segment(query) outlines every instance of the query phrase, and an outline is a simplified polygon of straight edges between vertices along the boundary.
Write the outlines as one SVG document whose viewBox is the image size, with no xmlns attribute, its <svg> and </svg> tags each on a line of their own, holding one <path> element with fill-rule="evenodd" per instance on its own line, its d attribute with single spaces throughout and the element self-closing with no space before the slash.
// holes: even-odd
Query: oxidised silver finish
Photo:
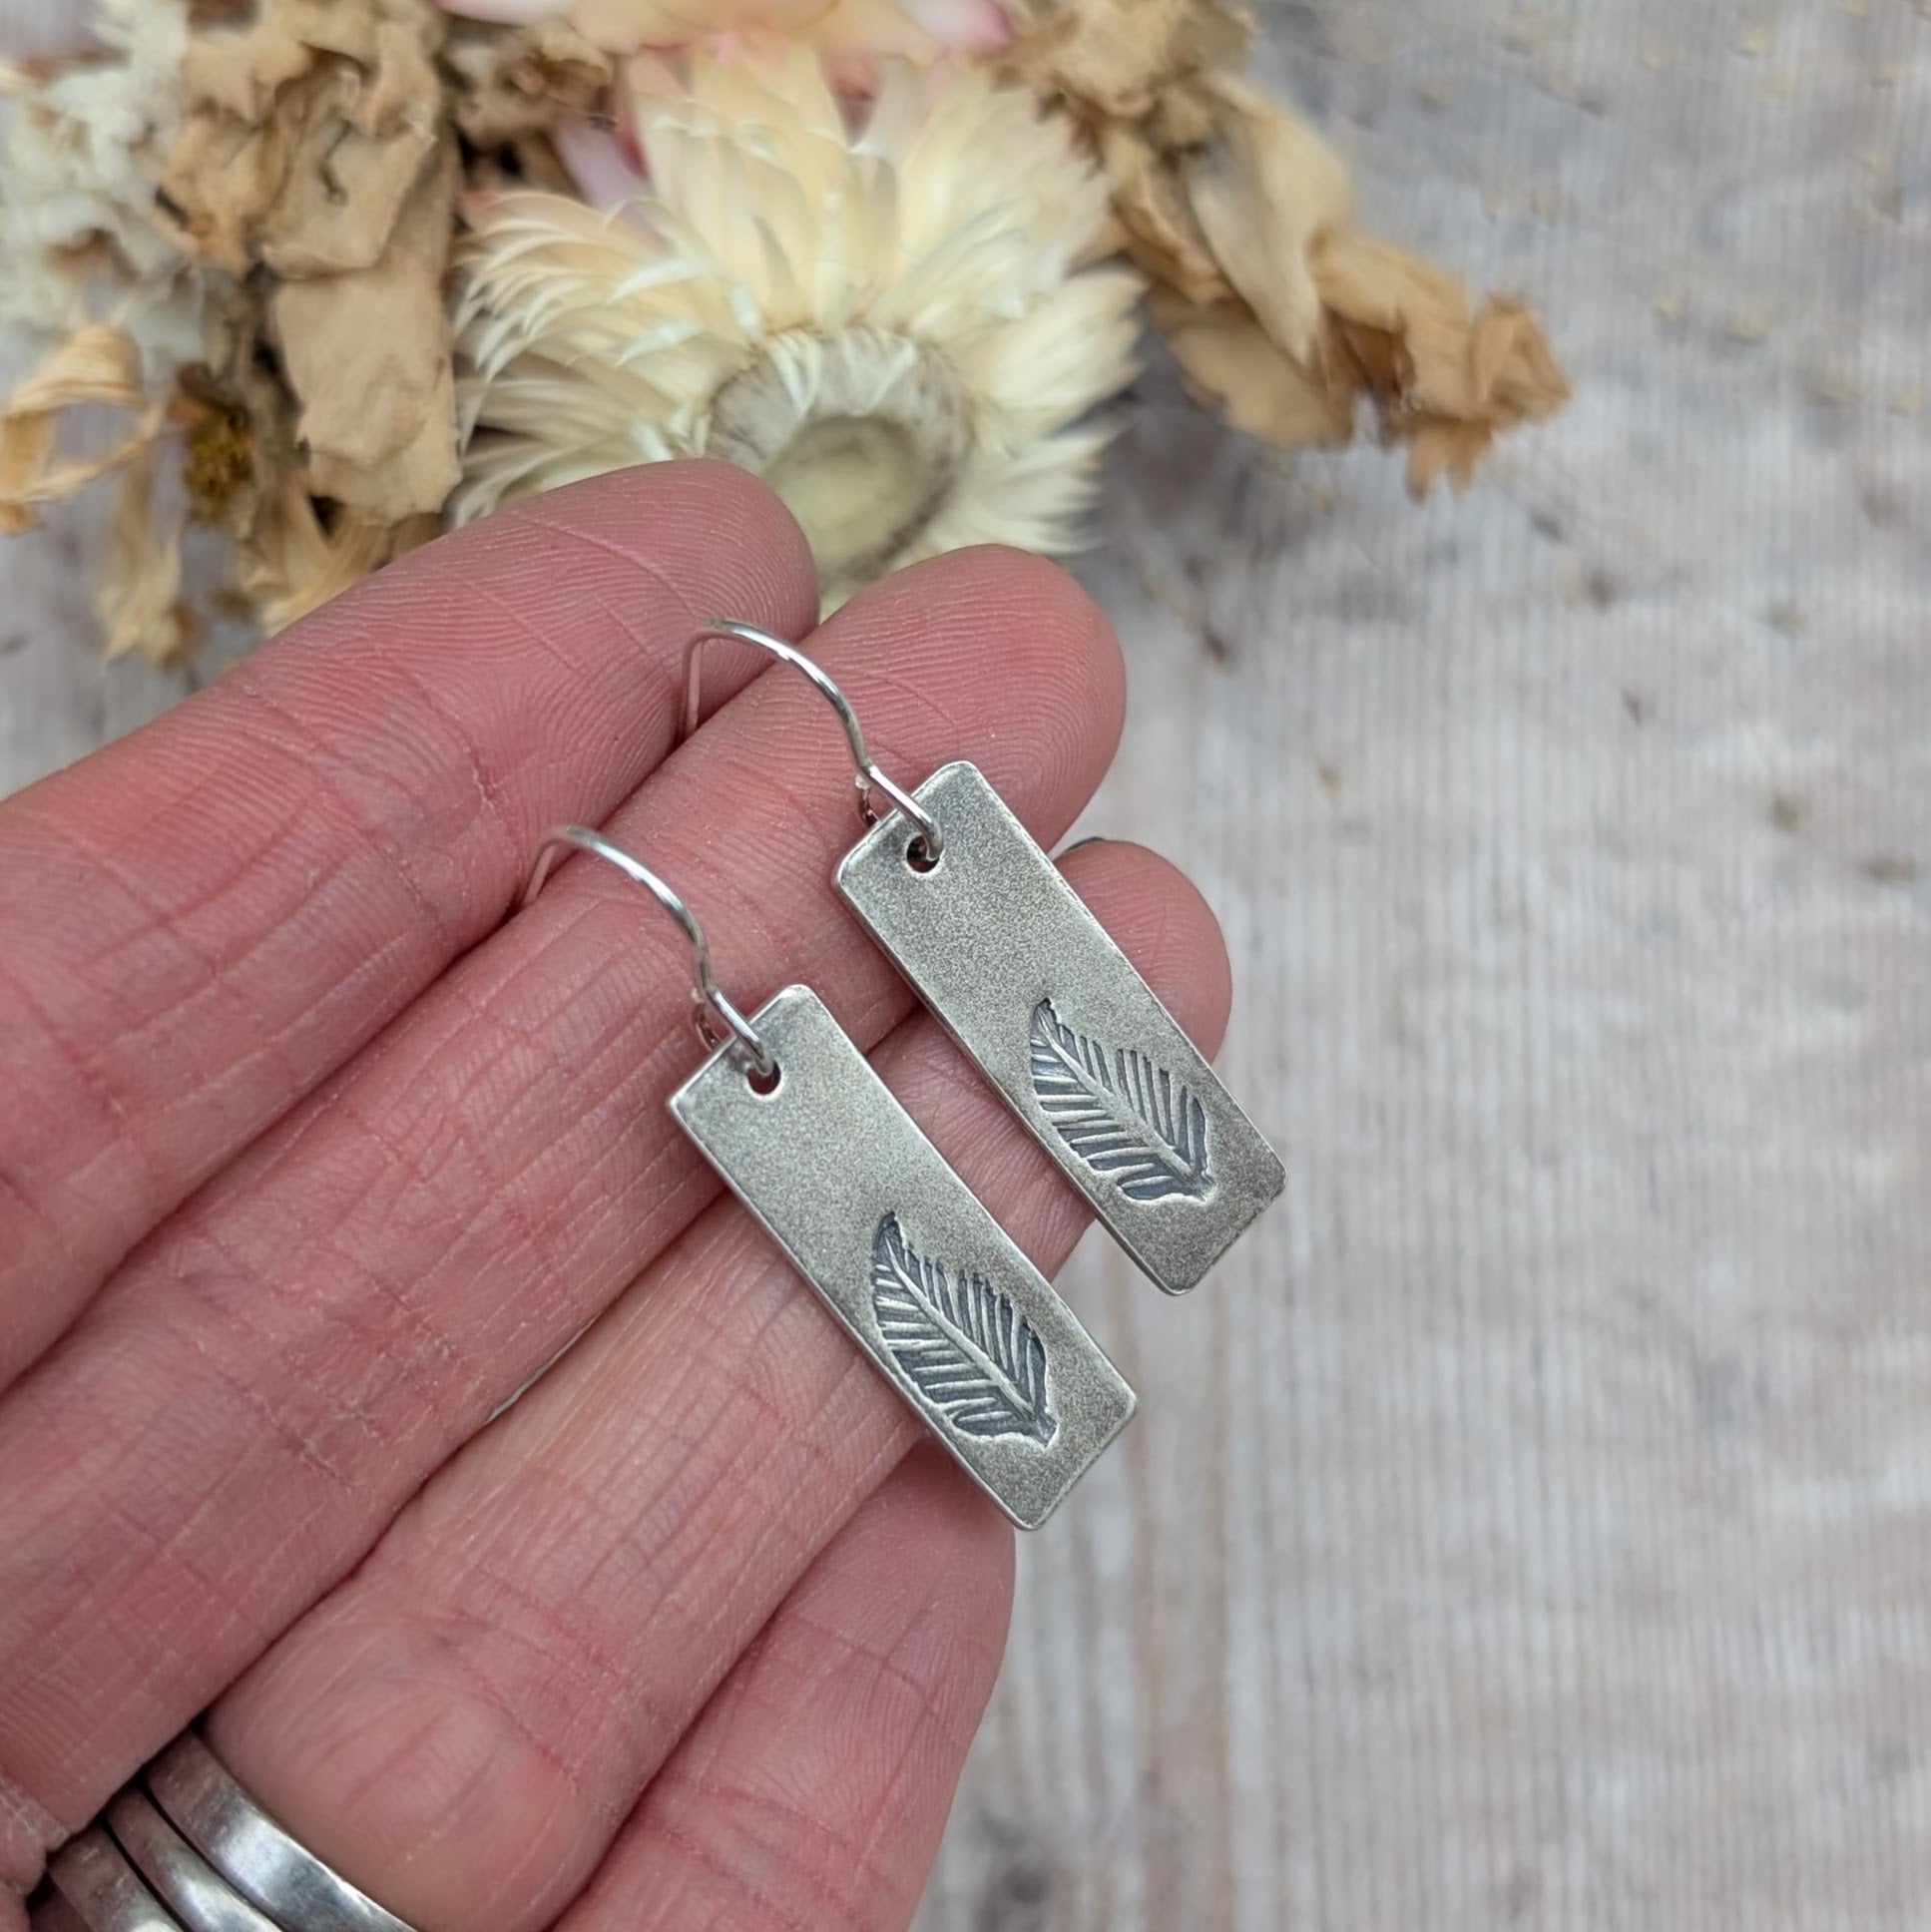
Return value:
<svg viewBox="0 0 1931 1932">
<path fill-rule="evenodd" d="M 863 825 L 876 825 L 880 815 L 871 803 L 871 791 L 878 790 L 912 821 L 929 851 L 936 856 L 942 848 L 942 832 L 916 800 L 882 770 L 868 752 L 856 711 L 840 687 L 821 666 L 795 646 L 759 628 L 736 620 L 724 619 L 711 622 L 687 646 L 685 703 L 681 729 L 686 737 L 697 729 L 701 716 L 701 676 L 703 647 L 711 641 L 725 639 L 752 645 L 798 671 L 828 700 L 843 728 L 854 764 L 858 810 Z"/>
<path fill-rule="evenodd" d="M 104 1816 L 109 1829 L 149 1887 L 191 1932 L 278 1932 L 273 1922 L 248 1903 L 181 1836 L 143 1792 L 130 1786 L 113 1800 Z"/>
<path fill-rule="evenodd" d="M 579 825 L 556 826 L 545 838 L 518 903 L 519 909 L 530 904 L 540 890 L 558 853 L 576 848 L 606 861 L 651 893 L 678 924 L 693 948 L 696 982 L 691 994 L 696 1028 L 703 1044 L 712 1050 L 729 1043 L 734 1057 L 768 1076 L 771 1062 L 766 1048 L 718 984 L 712 968 L 708 942 L 701 926 L 681 896 L 650 868 L 598 832 Z"/>
<path fill-rule="evenodd" d="M 1104 1224 L 1157 1284 L 1172 1294 L 1190 1290 L 1285 1185 L 1281 1163 L 1146 983 L 976 766 L 960 761 L 940 768 L 916 793 L 944 835 L 939 863 L 915 863 L 917 831 L 901 816 L 882 821 L 840 862 L 835 883 L 860 920 L 1087 1199 Z"/>
<path fill-rule="evenodd" d="M 177 1920 L 156 1900 L 121 1850 L 98 1824 L 80 1833 L 51 1857 L 47 1878 L 81 1921 L 95 1932 L 183 1932 Z"/>
<path fill-rule="evenodd" d="M 883 1372 L 960 1462 L 1022 1528 L 1037 1528 L 1125 1424 L 1136 1406 L 1132 1390 L 1068 1308 L 913 1122 L 815 995 L 800 985 L 781 990 L 751 1020 L 777 1061 L 777 1086 L 762 1095 L 727 1057 L 719 1054 L 672 1096 L 671 1110 L 722 1175 Z"/>
<path fill-rule="evenodd" d="M 305 1848 L 266 1813 L 220 1762 L 194 1729 L 183 1732 L 145 1771 L 146 1786 L 161 1811 L 225 1879 L 279 1926 L 305 1932 L 410 1932 L 410 1928 Z"/>
</svg>

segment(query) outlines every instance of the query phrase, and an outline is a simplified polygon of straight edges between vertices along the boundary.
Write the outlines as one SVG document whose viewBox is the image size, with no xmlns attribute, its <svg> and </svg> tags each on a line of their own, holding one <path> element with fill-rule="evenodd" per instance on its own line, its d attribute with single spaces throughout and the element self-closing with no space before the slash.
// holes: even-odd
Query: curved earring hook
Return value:
<svg viewBox="0 0 1931 1932">
<path fill-rule="evenodd" d="M 697 1032 L 708 1050 L 728 1045 L 733 1056 L 765 1080 L 777 1072 L 774 1056 L 716 982 L 705 932 L 678 892 L 640 861 L 593 829 L 574 824 L 555 827 L 544 839 L 518 903 L 519 911 L 533 901 L 551 870 L 558 853 L 578 849 L 608 862 L 650 892 L 679 925 L 694 952 L 696 981 L 691 995 Z"/>
<path fill-rule="evenodd" d="M 816 662 L 793 645 L 754 626 L 736 620 L 721 619 L 709 622 L 691 639 L 686 656 L 685 698 L 681 735 L 690 736 L 699 726 L 703 648 L 720 638 L 752 645 L 801 673 L 830 704 L 844 731 L 855 769 L 855 787 L 861 820 L 868 828 L 880 822 L 880 815 L 870 798 L 874 789 L 884 794 L 915 826 L 925 859 L 935 863 L 943 853 L 943 838 L 933 817 L 904 789 L 890 778 L 869 755 L 855 709 L 836 682 Z"/>
</svg>

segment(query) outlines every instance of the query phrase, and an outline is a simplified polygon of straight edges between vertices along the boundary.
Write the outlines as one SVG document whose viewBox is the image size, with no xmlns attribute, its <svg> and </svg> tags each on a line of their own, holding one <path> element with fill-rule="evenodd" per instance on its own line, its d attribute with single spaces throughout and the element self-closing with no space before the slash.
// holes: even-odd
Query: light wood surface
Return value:
<svg viewBox="0 0 1931 1932">
<path fill-rule="evenodd" d="M 1046 1533 L 1026 1543 L 1011 1656 L 922 1918 L 922 1932 L 1359 1932 L 1922 1927 L 1931 1913 L 1931 24 L 1909 0 L 1331 1 L 1266 9 L 1264 64 L 1337 135 L 1374 225 L 1536 302 L 1579 385 L 1567 418 L 1514 444 L 1472 497 L 1411 509 L 1377 453 L 1276 459 L 1208 428 L 1153 373 L 1085 573 L 1119 622 L 1136 674 L 1129 742 L 1087 829 L 1146 840 L 1191 866 L 1224 916 L 1241 979 L 1226 1075 L 1288 1160 L 1288 1200 L 1205 1288 L 1170 1304 L 1094 1242 L 1070 1271 L 1071 1294 L 1143 1394 L 1136 1425 Z M 70 520 L 50 547 L 0 552 L 0 788 L 78 754 L 169 701 L 179 683 L 88 663 L 80 585 L 93 537 Z"/>
</svg>

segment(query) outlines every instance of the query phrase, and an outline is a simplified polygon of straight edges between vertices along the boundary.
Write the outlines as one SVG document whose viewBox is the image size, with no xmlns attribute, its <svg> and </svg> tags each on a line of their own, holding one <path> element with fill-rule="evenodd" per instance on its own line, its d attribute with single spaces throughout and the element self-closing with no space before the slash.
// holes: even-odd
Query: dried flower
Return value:
<svg viewBox="0 0 1931 1932">
<path fill-rule="evenodd" d="M 182 64 L 188 33 L 185 0 L 99 0 L 95 29 L 100 45 L 80 58 L 31 72 L 0 67 L 0 91 L 15 100 L 0 183 L 0 322 L 40 349 L 98 319 L 111 320 L 139 345 L 150 381 L 159 383 L 199 349 L 199 288 L 180 251 L 153 222 L 155 166 L 178 126 Z"/>
<path fill-rule="evenodd" d="M 0 405 L 0 532 L 12 534 L 36 528 L 42 506 L 71 501 L 93 482 L 117 471 L 123 472 L 123 490 L 113 550 L 95 594 L 111 657 L 136 648 L 158 662 L 169 662 L 183 650 L 190 633 L 179 607 L 179 531 L 165 538 L 154 529 L 152 495 L 160 442 L 169 413 L 166 398 L 150 394 L 144 381 L 140 346 L 126 330 L 106 323 L 88 323 L 78 329 Z M 70 411 L 91 406 L 126 412 L 134 420 L 120 439 L 93 456 L 62 455 L 59 431 Z"/>
<path fill-rule="evenodd" d="M 442 290 L 457 183 L 453 141 L 443 126 L 442 82 L 431 60 L 442 18 L 421 0 L 262 0 L 246 28 L 195 34 L 184 58 L 185 119 L 162 175 L 163 204 L 183 247 L 209 267 L 239 278 L 258 266 L 268 272 L 268 323 L 300 412 L 294 437 L 305 448 L 310 489 L 381 525 L 439 510 L 457 480 L 453 386 Z"/>
<path fill-rule="evenodd" d="M 1073 272 L 1106 227 L 1106 189 L 1059 124 L 975 72 L 924 78 L 901 66 L 885 68 L 874 110 L 853 134 L 811 57 L 794 49 L 763 74 L 695 58 L 686 85 L 659 63 L 644 69 L 637 117 L 655 197 L 607 215 L 555 196 L 503 195 L 476 208 L 460 315 L 465 417 L 475 428 L 457 514 L 475 517 L 505 499 L 641 461 L 709 452 L 761 474 L 799 517 L 816 554 L 829 603 L 902 562 L 983 540 L 1061 552 L 1071 543 L 1107 433 L 1079 421 L 1129 379 L 1139 282 L 1118 268 Z"/>
<path fill-rule="evenodd" d="M 811 47 L 833 61 L 893 57 L 927 61 L 945 52 L 990 53 L 1005 45 L 1010 32 L 1006 10 L 997 0 L 437 0 L 448 12 L 481 21 L 524 23 L 562 17 L 594 45 L 623 56 L 645 49 L 663 50 L 725 36 L 776 36 Z"/>
<path fill-rule="evenodd" d="M 143 381 L 139 347 L 126 331 L 103 322 L 83 326 L 10 394 L 0 411 L 0 530 L 12 534 L 35 528 L 41 506 L 71 501 L 92 482 L 134 461 L 159 435 L 167 409 L 164 401 L 149 396 Z M 135 422 L 123 439 L 95 457 L 61 456 L 57 445 L 62 419 L 69 411 L 90 404 L 131 412 Z"/>
<path fill-rule="evenodd" d="M 1569 392 L 1535 321 L 1520 305 L 1492 298 L 1472 316 L 1461 283 L 1413 256 L 1355 232 L 1346 169 L 1312 131 L 1237 75 L 1249 30 L 1220 0 L 1033 0 L 1006 66 L 1079 119 L 1110 179 L 1124 247 L 1155 282 L 1151 311 L 1192 389 L 1238 427 L 1281 445 L 1347 442 L 1363 395 L 1375 404 L 1384 436 L 1410 443 L 1409 482 L 1419 495 L 1443 472 L 1464 486 L 1499 431 L 1555 412 Z"/>
<path fill-rule="evenodd" d="M 96 480 L 118 474 L 121 501 L 96 598 L 111 649 L 171 662 L 194 642 L 180 594 L 183 517 L 216 526 L 234 542 L 234 583 L 275 627 L 442 527 L 512 497 L 637 461 L 709 452 L 760 473 L 799 516 L 831 602 L 899 563 L 984 538 L 1065 550 L 1107 435 L 1087 418 L 1129 378 L 1141 282 L 1118 253 L 1153 283 L 1150 307 L 1191 388 L 1237 425 L 1281 445 L 1347 440 L 1365 401 L 1408 450 L 1411 486 L 1467 482 L 1498 432 L 1556 409 L 1568 391 L 1531 314 L 1493 297 L 1474 311 L 1454 278 L 1354 229 L 1345 169 L 1312 132 L 1241 77 L 1251 27 L 1225 0 L 95 0 L 65 51 L 0 76 L 14 103 L 0 188 L 0 325 L 31 344 L 34 372 L 0 407 L 0 531 L 22 530 Z M 74 416 L 121 412 L 119 438 L 73 434 Z M 464 209 L 462 277 L 449 272 Z"/>
<path fill-rule="evenodd" d="M 545 17 L 507 32 L 459 30 L 443 45 L 442 61 L 451 78 L 454 119 L 464 138 L 482 150 L 510 146 L 553 131 L 564 119 L 586 116 L 599 107 L 615 75 L 615 62 L 561 17 Z"/>
</svg>

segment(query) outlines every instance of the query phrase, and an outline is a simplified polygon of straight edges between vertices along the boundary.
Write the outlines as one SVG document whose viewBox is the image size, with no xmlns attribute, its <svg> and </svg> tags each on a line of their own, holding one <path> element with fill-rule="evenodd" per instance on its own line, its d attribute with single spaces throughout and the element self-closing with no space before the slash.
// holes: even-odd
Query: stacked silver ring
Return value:
<svg viewBox="0 0 1931 1932">
<path fill-rule="evenodd" d="M 89 1932 L 412 1932 L 411 1928 L 321 1861 L 263 1810 L 192 1729 L 183 1733 L 110 1803 L 99 1819 L 54 1855 L 47 1872 L 50 1885 Z"/>
</svg>

